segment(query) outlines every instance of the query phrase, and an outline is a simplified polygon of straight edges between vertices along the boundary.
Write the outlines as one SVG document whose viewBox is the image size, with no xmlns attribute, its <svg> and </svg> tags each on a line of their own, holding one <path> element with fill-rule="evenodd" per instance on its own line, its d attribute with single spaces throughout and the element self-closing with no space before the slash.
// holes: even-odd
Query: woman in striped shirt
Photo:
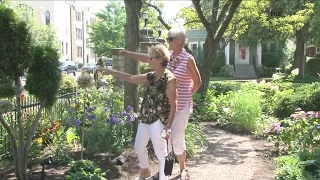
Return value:
<svg viewBox="0 0 320 180">
<path fill-rule="evenodd" d="M 186 31 L 182 28 L 174 27 L 169 30 L 167 40 L 169 44 L 170 53 L 170 61 L 166 67 L 173 73 L 177 80 L 178 102 L 178 106 L 171 129 L 171 141 L 173 148 L 173 150 L 179 161 L 180 167 L 181 176 L 181 180 L 189 179 L 189 175 L 186 169 L 186 153 L 185 132 L 190 114 L 193 110 L 193 106 L 192 95 L 200 88 L 202 83 L 201 79 L 200 74 L 196 65 L 194 57 L 185 51 L 184 47 L 186 39 Z M 124 56 L 129 56 L 139 61 L 144 62 L 148 62 L 149 56 L 145 54 L 123 50 L 119 53 Z"/>
</svg>

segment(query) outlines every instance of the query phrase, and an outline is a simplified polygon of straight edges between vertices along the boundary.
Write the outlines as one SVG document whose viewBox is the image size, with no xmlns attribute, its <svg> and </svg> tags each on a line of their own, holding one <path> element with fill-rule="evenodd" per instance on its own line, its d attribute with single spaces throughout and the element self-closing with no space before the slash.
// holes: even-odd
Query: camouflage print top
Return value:
<svg viewBox="0 0 320 180">
<path fill-rule="evenodd" d="M 142 123 L 151 124 L 155 122 L 159 119 L 163 124 L 167 123 L 170 111 L 170 104 L 166 92 L 167 83 L 169 78 L 172 79 L 173 78 L 173 74 L 171 78 L 170 78 L 167 72 L 165 72 L 164 77 L 163 75 L 160 79 L 156 80 L 156 74 L 153 72 L 151 72 L 147 74 L 147 78 L 149 82 L 145 87 L 143 100 L 140 111 L 139 119 Z"/>
</svg>

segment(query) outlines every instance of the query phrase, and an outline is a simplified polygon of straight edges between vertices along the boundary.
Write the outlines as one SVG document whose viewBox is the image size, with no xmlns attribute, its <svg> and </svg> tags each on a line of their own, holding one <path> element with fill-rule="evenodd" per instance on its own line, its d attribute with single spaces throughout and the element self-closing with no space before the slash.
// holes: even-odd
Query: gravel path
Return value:
<svg viewBox="0 0 320 180">
<path fill-rule="evenodd" d="M 270 180 L 274 179 L 274 163 L 268 159 L 267 152 L 268 147 L 264 141 L 253 140 L 249 137 L 236 135 L 215 128 L 212 123 L 203 123 L 202 126 L 208 141 L 208 146 L 201 150 L 194 159 L 188 161 L 189 172 L 192 180 L 265 180 Z M 179 167 L 176 163 L 174 170 L 174 174 L 171 179 L 173 180 L 178 179 Z"/>
</svg>

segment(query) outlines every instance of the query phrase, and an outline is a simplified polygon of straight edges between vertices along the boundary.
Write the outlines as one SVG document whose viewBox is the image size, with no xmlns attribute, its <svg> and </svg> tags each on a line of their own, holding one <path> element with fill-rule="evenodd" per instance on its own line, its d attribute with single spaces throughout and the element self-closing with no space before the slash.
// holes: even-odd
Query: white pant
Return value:
<svg viewBox="0 0 320 180">
<path fill-rule="evenodd" d="M 175 115 L 171 128 L 171 137 L 169 140 L 169 150 L 171 153 L 173 147 L 174 154 L 177 155 L 181 155 L 186 151 L 185 132 L 188 122 L 189 117 L 191 112 L 189 103 L 188 102 L 182 111 L 177 111 L 175 114 Z"/>
<path fill-rule="evenodd" d="M 161 120 L 158 120 L 152 124 L 148 125 L 149 124 L 141 123 L 139 124 L 136 136 L 134 147 L 138 157 L 139 163 L 140 168 L 145 169 L 149 167 L 149 160 L 148 156 L 147 147 L 146 149 L 149 140 L 151 137 L 152 144 L 159 163 L 159 180 L 168 180 L 168 177 L 165 176 L 164 171 L 165 162 L 165 158 L 167 155 L 167 147 L 166 140 L 161 137 L 161 132 L 164 128 L 165 126 L 159 121 Z"/>
</svg>

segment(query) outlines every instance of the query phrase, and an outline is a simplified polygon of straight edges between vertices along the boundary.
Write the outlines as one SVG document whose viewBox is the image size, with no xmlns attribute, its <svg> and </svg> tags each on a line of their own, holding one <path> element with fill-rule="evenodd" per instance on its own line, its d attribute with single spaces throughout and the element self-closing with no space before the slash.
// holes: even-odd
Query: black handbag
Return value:
<svg viewBox="0 0 320 180">
<path fill-rule="evenodd" d="M 174 162 L 174 158 L 172 156 L 173 153 L 169 153 L 168 145 L 168 141 L 166 138 L 167 146 L 168 154 L 165 158 L 165 163 L 164 172 L 166 176 L 171 176 L 172 174 Z"/>
</svg>

